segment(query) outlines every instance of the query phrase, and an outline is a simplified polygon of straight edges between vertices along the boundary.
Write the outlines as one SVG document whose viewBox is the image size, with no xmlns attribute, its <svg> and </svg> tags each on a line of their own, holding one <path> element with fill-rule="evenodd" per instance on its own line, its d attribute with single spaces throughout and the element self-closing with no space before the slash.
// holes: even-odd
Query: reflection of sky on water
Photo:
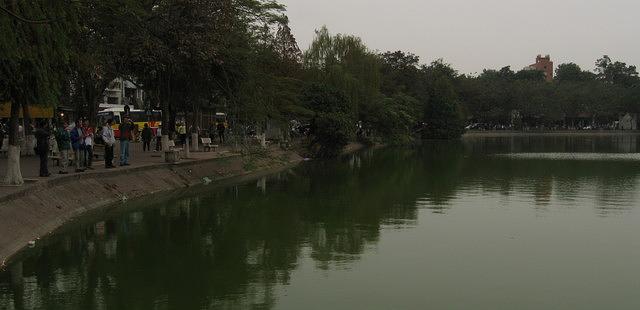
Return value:
<svg viewBox="0 0 640 310">
<path fill-rule="evenodd" d="M 640 153 L 627 154 L 621 153 L 513 153 L 509 154 L 498 154 L 494 156 L 510 159 L 534 159 L 557 160 L 571 160 L 594 161 L 640 161 Z"/>
<path fill-rule="evenodd" d="M 626 223 L 637 214 L 637 193 L 640 167 L 629 161 L 552 160 L 522 157 L 515 159 L 485 155 L 505 152 L 505 147 L 525 152 L 558 151 L 591 145 L 597 149 L 608 145 L 619 153 L 618 143 L 589 138 L 585 142 L 573 137 L 567 141 L 554 137 L 549 140 L 487 139 L 467 140 L 460 144 L 432 143 L 417 149 L 371 150 L 347 157 L 340 161 L 308 163 L 298 168 L 242 185 L 211 189 L 191 197 L 177 197 L 153 206 L 140 206 L 100 221 L 74 225 L 31 251 L 31 255 L 0 274 L 0 309 L 35 309 L 47 306 L 69 309 L 120 309 L 129 308 L 172 309 L 275 308 L 279 305 L 297 305 L 295 296 L 282 292 L 290 289 L 301 294 L 300 287 L 314 283 L 331 283 L 342 274 L 356 273 L 373 259 L 385 261 L 377 271 L 382 276 L 403 265 L 412 266 L 410 258 L 427 255 L 416 243 L 441 249 L 428 255 L 441 265 L 453 253 L 471 255 L 458 246 L 477 246 L 468 244 L 471 235 L 499 251 L 515 240 L 526 240 L 534 247 L 545 247 L 550 234 L 578 243 L 585 241 L 563 229 L 577 226 L 586 239 L 598 239 L 595 227 L 621 242 L 628 242 L 618 229 L 638 234 Z M 392 282 L 390 291 L 397 295 L 406 294 L 404 284 Z M 478 249 L 478 261 L 492 257 L 493 252 Z M 441 273 L 426 267 L 418 267 L 415 272 Z M 605 246 L 609 252 L 619 250 L 614 241 Z M 408 236 L 407 242 L 395 239 L 398 234 Z M 634 258 L 638 249 L 629 251 L 628 260 Z M 366 276 L 360 275 L 360 285 L 366 286 Z M 492 268 L 492 263 L 485 262 L 483 268 Z M 396 277 L 388 273 L 389 282 Z M 525 259 L 512 253 L 514 259 Z M 621 144 L 634 144 L 623 139 Z"/>
</svg>

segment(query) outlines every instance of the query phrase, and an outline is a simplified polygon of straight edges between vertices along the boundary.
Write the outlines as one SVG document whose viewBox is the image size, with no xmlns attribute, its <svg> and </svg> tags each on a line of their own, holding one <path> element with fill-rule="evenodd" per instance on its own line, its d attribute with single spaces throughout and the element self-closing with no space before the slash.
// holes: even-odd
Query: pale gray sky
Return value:
<svg viewBox="0 0 640 310">
<path fill-rule="evenodd" d="M 575 62 L 585 69 L 592 70 L 596 59 L 607 53 L 614 59 L 640 66 L 640 0 L 419 0 L 280 0 L 287 8 L 292 28 L 302 50 L 307 49 L 314 35 L 314 30 L 325 24 L 332 33 L 342 33 L 360 36 L 372 50 L 400 50 L 412 52 L 420 56 L 423 63 L 442 58 L 463 73 L 481 72 L 483 68 L 499 68 L 510 64 L 515 71 L 534 62 L 536 54 L 551 54 L 554 63 Z"/>
</svg>

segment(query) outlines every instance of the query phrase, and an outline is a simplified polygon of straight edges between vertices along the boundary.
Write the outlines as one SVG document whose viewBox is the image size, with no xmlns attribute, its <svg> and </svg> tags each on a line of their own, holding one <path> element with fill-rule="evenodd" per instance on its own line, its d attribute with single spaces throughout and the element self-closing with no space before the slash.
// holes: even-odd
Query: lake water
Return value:
<svg viewBox="0 0 640 310">
<path fill-rule="evenodd" d="M 243 184 L 202 188 L 199 192 L 178 194 L 163 200 L 132 203 L 97 220 L 84 220 L 39 243 L 0 275 L 0 309 L 492 309 L 640 309 L 640 160 L 630 153 L 639 151 L 640 139 L 633 135 L 617 136 L 571 136 L 468 138 L 459 143 L 428 143 L 419 148 L 367 150 L 339 160 L 307 162 L 293 169 Z"/>
</svg>

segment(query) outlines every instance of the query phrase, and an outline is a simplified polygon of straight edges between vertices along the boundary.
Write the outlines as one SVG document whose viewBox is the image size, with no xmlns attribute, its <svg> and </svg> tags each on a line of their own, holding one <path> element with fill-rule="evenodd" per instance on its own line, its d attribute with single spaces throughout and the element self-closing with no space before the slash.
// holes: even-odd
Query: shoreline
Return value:
<svg viewBox="0 0 640 310">
<path fill-rule="evenodd" d="M 119 206 L 129 201 L 145 198 L 153 199 L 157 195 L 203 185 L 218 184 L 234 178 L 244 178 L 297 165 L 304 160 L 294 151 L 285 151 L 278 148 L 270 148 L 266 156 L 232 154 L 222 157 L 186 161 L 175 164 L 155 164 L 132 168 L 70 175 L 27 185 L 19 191 L 0 197 L 0 270 L 4 269 L 7 263 L 29 246 L 29 243 L 49 236 L 68 224 L 86 215 Z"/>
<path fill-rule="evenodd" d="M 230 154 L 228 156 L 186 161 L 173 164 L 163 163 L 125 169 L 75 174 L 27 185 L 23 189 L 0 197 L 0 270 L 4 269 L 13 259 L 18 257 L 30 247 L 30 242 L 45 239 L 63 229 L 67 225 L 86 217 L 99 216 L 114 211 L 121 206 L 127 207 L 127 203 L 142 199 L 157 199 L 168 195 L 174 191 L 188 191 L 192 188 L 207 186 L 222 186 L 228 183 L 240 182 L 263 176 L 298 165 L 305 160 L 294 150 L 283 150 L 278 147 L 271 147 L 265 156 Z M 353 153 L 363 149 L 365 145 L 357 143 L 351 143 L 344 148 L 343 154 Z"/>
</svg>

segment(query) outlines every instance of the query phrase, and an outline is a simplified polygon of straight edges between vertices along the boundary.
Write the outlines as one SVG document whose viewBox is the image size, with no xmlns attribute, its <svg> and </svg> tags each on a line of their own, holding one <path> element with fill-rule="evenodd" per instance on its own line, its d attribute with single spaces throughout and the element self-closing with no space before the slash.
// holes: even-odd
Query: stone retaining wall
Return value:
<svg viewBox="0 0 640 310">
<path fill-rule="evenodd" d="M 23 191 L 0 198 L 0 270 L 4 267 L 8 259 L 25 247 L 32 241 L 44 237 L 70 221 L 90 211 L 133 199 L 205 183 L 212 182 L 265 170 L 294 164 L 303 160 L 293 152 L 273 151 L 263 158 L 235 156 L 176 164 L 165 164 L 95 173 L 77 174 L 36 184 Z"/>
</svg>

